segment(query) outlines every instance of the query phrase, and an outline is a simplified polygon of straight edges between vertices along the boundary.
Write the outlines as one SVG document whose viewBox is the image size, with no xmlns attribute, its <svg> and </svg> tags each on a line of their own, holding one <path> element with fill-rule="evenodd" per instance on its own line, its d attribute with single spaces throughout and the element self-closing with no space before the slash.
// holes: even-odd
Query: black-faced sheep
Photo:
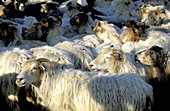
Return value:
<svg viewBox="0 0 170 111">
<path fill-rule="evenodd" d="M 0 40 L 2 40 L 4 42 L 5 46 L 19 45 L 19 42 L 21 38 L 18 34 L 17 24 L 14 24 L 13 22 L 6 20 L 0 20 Z"/>
<path fill-rule="evenodd" d="M 48 107 L 52 111 L 62 110 L 73 111 L 84 111 L 97 110 L 101 111 L 108 110 L 106 111 L 121 110 L 133 111 L 136 110 L 151 110 L 152 96 L 152 87 L 146 83 L 143 79 L 138 76 L 134 74 L 121 74 L 119 75 L 105 74 L 102 72 L 83 72 L 79 70 L 68 70 L 53 74 L 52 68 L 52 64 L 47 60 L 42 58 L 37 60 L 29 60 L 22 63 L 22 69 L 21 73 L 17 77 L 16 84 L 20 87 L 27 86 L 25 85 L 30 85 L 34 88 L 37 98 L 41 98 L 43 104 Z M 45 62 L 50 66 L 50 70 L 46 65 L 42 63 Z"/>
</svg>

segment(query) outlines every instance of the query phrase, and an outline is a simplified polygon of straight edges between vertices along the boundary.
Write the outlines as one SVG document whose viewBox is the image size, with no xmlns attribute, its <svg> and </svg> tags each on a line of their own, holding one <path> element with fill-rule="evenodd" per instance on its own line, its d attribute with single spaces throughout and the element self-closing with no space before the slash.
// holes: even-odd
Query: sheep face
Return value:
<svg viewBox="0 0 170 111">
<path fill-rule="evenodd" d="M 120 51 L 115 49 L 113 45 L 111 45 L 111 46 L 103 48 L 100 54 L 90 63 L 89 68 L 91 71 L 95 71 L 100 70 L 107 71 L 105 72 L 109 71 L 110 65 L 111 64 L 115 64 L 123 61 L 123 65 L 126 61 L 126 56 Z"/>
<path fill-rule="evenodd" d="M 71 18 L 70 21 L 70 23 L 73 27 L 73 25 L 77 26 L 81 26 L 86 24 L 88 21 L 88 15 L 85 13 L 78 13 L 78 14 Z"/>
<path fill-rule="evenodd" d="M 5 46 L 7 46 L 11 43 L 14 42 L 15 38 L 16 40 L 16 35 L 18 30 L 17 29 L 17 25 L 10 22 L 5 21 L 1 21 L 3 22 L 0 22 L 0 28 L 1 26 L 0 33 L 0 40 L 3 40 L 5 44 Z"/>
<path fill-rule="evenodd" d="M 108 27 L 108 25 L 107 21 L 102 21 L 95 23 L 91 28 L 91 29 L 95 34 L 95 35 L 101 39 L 101 40 L 105 41 L 106 40 L 111 39 L 114 40 L 112 39 L 116 37 L 112 37 L 110 37 L 114 35 L 113 33 L 116 32 L 113 30 L 112 28 L 110 32 L 110 27 Z M 115 32 L 112 32 L 112 35 L 111 32 L 111 31 L 114 31 Z M 118 34 L 114 36 L 116 36 L 117 38 Z"/>
<path fill-rule="evenodd" d="M 144 8 L 142 12 L 142 21 L 146 23 L 147 25 L 151 25 L 158 26 L 162 24 L 162 21 L 168 19 L 166 12 L 163 8 L 157 7 L 159 8 L 154 9 L 156 10 L 151 10 Z"/>
<path fill-rule="evenodd" d="M 147 35 L 146 34 L 147 30 L 149 27 L 150 26 L 146 26 L 144 23 L 140 22 L 131 21 L 127 23 L 126 26 L 130 29 L 132 30 L 129 32 L 133 32 L 129 34 L 132 34 L 128 36 L 130 37 L 131 36 L 132 37 L 131 40 L 132 41 L 146 40 L 147 39 Z"/>
<path fill-rule="evenodd" d="M 20 87 L 22 87 L 28 84 L 32 84 L 33 82 L 33 84 L 39 82 L 40 78 L 40 73 L 41 69 L 40 68 L 44 69 L 43 68 L 45 67 L 39 65 L 37 62 L 38 61 L 27 61 L 19 64 L 21 64 L 22 65 L 22 69 L 21 73 L 17 76 L 16 84 Z"/>
<path fill-rule="evenodd" d="M 152 66 L 166 66 L 168 58 L 168 51 L 167 51 L 161 47 L 157 46 L 152 46 L 151 48 L 143 51 L 136 54 L 135 59 L 136 61 L 141 63 L 144 64 Z"/>
</svg>

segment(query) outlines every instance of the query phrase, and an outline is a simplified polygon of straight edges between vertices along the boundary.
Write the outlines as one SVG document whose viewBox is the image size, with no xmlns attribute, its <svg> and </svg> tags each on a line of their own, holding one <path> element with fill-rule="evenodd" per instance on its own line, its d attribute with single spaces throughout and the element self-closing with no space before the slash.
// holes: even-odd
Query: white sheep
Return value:
<svg viewBox="0 0 170 111">
<path fill-rule="evenodd" d="M 91 61 L 92 61 L 93 57 L 93 55 L 89 49 L 82 45 L 73 43 L 73 42 L 68 41 L 64 41 L 64 42 L 59 43 L 54 46 L 55 48 L 59 48 L 64 50 L 70 53 L 71 58 L 74 62 L 73 63 L 76 69 L 88 70 L 88 66 Z"/>
<path fill-rule="evenodd" d="M 135 74 L 106 74 L 102 72 L 83 72 L 79 70 L 66 70 L 53 75 L 52 66 L 49 60 L 43 60 L 42 58 L 37 60 L 29 60 L 22 63 L 22 69 L 21 73 L 17 77 L 16 84 L 20 87 L 26 86 L 31 84 L 36 94 L 37 98 L 41 98 L 42 101 L 45 107 L 46 106 L 52 111 L 91 111 L 95 110 L 102 111 L 114 111 L 118 110 L 127 111 L 133 111 L 137 110 L 142 111 L 146 109 L 150 110 L 153 99 L 152 87 L 146 83 L 143 79 Z M 47 66 L 42 62 L 46 62 L 50 65 L 51 70 L 45 67 Z"/>
</svg>

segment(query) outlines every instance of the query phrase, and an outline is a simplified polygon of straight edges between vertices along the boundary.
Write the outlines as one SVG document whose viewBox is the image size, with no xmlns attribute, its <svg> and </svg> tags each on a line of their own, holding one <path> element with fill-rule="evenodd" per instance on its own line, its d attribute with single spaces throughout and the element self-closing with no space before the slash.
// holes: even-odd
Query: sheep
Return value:
<svg viewBox="0 0 170 111">
<path fill-rule="evenodd" d="M 135 56 L 135 60 L 140 62 L 140 63 L 152 66 L 154 73 L 153 71 L 155 77 L 156 76 L 160 76 L 157 78 L 163 78 L 170 75 L 166 75 L 169 73 L 170 74 L 169 70 L 165 68 L 167 68 L 168 55 L 168 51 L 159 46 L 153 46 L 148 49 L 138 52 Z"/>
<path fill-rule="evenodd" d="M 123 53 L 120 45 L 120 48 L 115 46 L 111 44 L 111 45 L 103 47 L 103 48 L 99 54 L 94 60 L 90 62 L 89 67 L 90 70 L 93 71 L 97 71 L 99 70 L 112 73 L 136 73 L 143 77 L 146 82 L 149 82 L 153 77 L 154 79 L 153 69 L 149 66 L 141 64 L 136 63 L 134 59 L 135 55 L 134 53 Z"/>
<path fill-rule="evenodd" d="M 42 20 L 37 26 L 37 28 L 39 28 L 42 32 L 42 34 L 40 40 L 47 42 L 48 45 L 53 46 L 58 43 L 63 41 L 67 40 L 67 38 L 63 36 L 62 37 L 62 32 L 60 27 L 62 24 L 62 22 L 60 18 L 56 18 L 52 16 L 47 17 L 49 18 L 43 19 Z"/>
<path fill-rule="evenodd" d="M 92 61 L 93 57 L 93 55 L 89 49 L 84 46 L 80 45 L 81 44 L 76 44 L 72 42 L 66 41 L 59 43 L 54 46 L 56 48 L 62 49 L 70 53 L 71 58 L 74 62 L 73 63 L 76 69 L 86 70 L 90 70 L 88 68 L 89 63 Z"/>
<path fill-rule="evenodd" d="M 0 57 L 0 64 L 1 62 L 0 69 L 1 69 L 0 74 L 0 87 L 1 85 L 0 91 L 2 92 L 0 96 L 1 99 L 5 99 L 4 100 L 3 102 L 0 102 L 0 105 L 5 105 L 4 108 L 4 109 L 8 110 L 7 108 L 9 108 L 9 110 L 15 111 L 29 110 L 50 111 L 40 103 L 36 103 L 33 93 L 29 93 L 32 91 L 33 92 L 32 88 L 30 87 L 20 88 L 15 86 L 16 77 L 19 73 L 22 70 L 18 61 L 24 61 L 29 59 L 33 59 L 35 58 L 30 51 L 26 50 L 22 50 L 17 48 L 15 48 L 9 51 L 8 51 L 1 52 Z"/>
<path fill-rule="evenodd" d="M 120 40 L 121 39 L 123 43 L 130 42 L 128 41 L 138 42 L 140 40 L 145 41 L 147 38 L 147 34 L 146 36 L 147 29 L 150 27 L 141 22 L 137 22 L 132 20 L 133 21 L 130 21 L 124 25 L 126 25 L 126 27 L 123 31 L 120 36 Z"/>
<path fill-rule="evenodd" d="M 15 110 L 15 111 L 19 111 L 20 110 L 19 101 L 20 101 L 18 97 L 20 89 L 21 88 L 16 87 L 15 83 L 16 77 L 19 74 L 20 70 L 20 66 L 16 63 L 19 61 L 24 61 L 28 59 L 33 58 L 33 57 L 29 52 L 25 50 L 21 50 L 16 48 L 11 51 L 5 51 L 0 53 L 0 76 L 1 76 L 0 80 L 0 84 L 1 88 L 0 87 L 1 94 L 0 96 L 5 99 L 4 103 L 6 103 L 9 108 Z"/>
<path fill-rule="evenodd" d="M 34 57 L 39 58 L 46 58 L 50 60 L 51 61 L 52 61 L 55 71 L 57 68 L 58 70 L 60 69 L 64 70 L 68 68 L 74 68 L 74 64 L 72 59 L 71 61 L 71 57 L 68 52 L 65 51 L 60 49 L 49 46 L 43 46 L 41 47 L 31 48 L 30 51 L 31 52 L 33 53 Z"/>
<path fill-rule="evenodd" d="M 121 43 L 125 43 L 131 41 L 136 42 L 140 40 L 145 40 L 147 39 L 146 32 L 149 27 L 150 26 L 148 26 L 141 22 L 137 22 L 132 20 L 127 23 L 126 24 L 126 28 L 122 31 L 117 27 L 114 28 L 112 24 L 109 24 L 105 21 L 101 21 L 96 23 L 95 26 L 92 26 L 92 29 L 95 34 L 96 35 L 105 42 L 109 40 L 113 41 L 116 40 L 120 41 Z"/>
<path fill-rule="evenodd" d="M 1 26 L 0 32 L 1 36 L 0 40 L 2 40 L 3 41 L 5 46 L 9 46 L 18 45 L 19 41 L 21 38 L 18 33 L 17 24 L 13 23 L 12 21 L 6 20 L 1 19 L 0 22 L 0 28 Z"/>
<path fill-rule="evenodd" d="M 70 24 L 74 27 L 75 26 L 76 27 L 78 31 L 76 31 L 80 34 L 85 33 L 92 33 L 90 26 L 91 27 L 93 23 L 93 21 L 91 17 L 90 13 L 88 14 L 80 12 L 81 13 L 76 14 L 73 18 L 70 19 Z"/>
<path fill-rule="evenodd" d="M 161 47 L 155 45 L 145 50 L 141 51 L 137 53 L 136 52 L 135 58 L 136 62 L 140 62 L 139 63 L 151 66 L 153 68 L 153 72 L 155 76 L 159 76 L 156 78 L 152 79 L 152 81 L 150 81 L 150 83 L 153 87 L 154 91 L 154 106 L 153 110 L 157 111 L 160 110 L 165 110 L 169 109 L 169 105 L 164 101 L 169 100 L 170 96 L 169 95 L 170 91 L 166 89 L 168 89 L 169 88 L 170 74 L 168 56 L 168 51 L 165 49 Z M 161 77 L 161 80 L 158 79 Z"/>
<path fill-rule="evenodd" d="M 117 31 L 112 27 L 115 25 L 111 24 L 107 24 L 109 23 L 106 21 L 99 21 L 101 22 L 97 22 L 93 27 L 92 25 L 92 30 L 95 34 L 95 35 L 105 42 L 108 40 L 113 40 L 111 41 L 117 40 L 121 42 L 122 42 Z"/>
<path fill-rule="evenodd" d="M 19 22 L 23 21 L 23 23 L 20 23 L 20 25 L 19 29 L 21 33 L 22 39 L 27 40 L 36 40 L 40 37 L 38 37 L 38 33 L 40 33 L 38 29 L 37 31 L 37 26 L 36 25 L 38 22 L 36 18 L 32 16 L 28 16 L 30 17 L 24 17 L 24 19 L 22 20 L 19 19 L 18 21 L 15 19 L 18 23 Z"/>
<path fill-rule="evenodd" d="M 36 60 L 30 60 L 21 63 L 22 67 L 22 71 L 17 77 L 16 84 L 20 87 L 27 86 L 25 85 L 30 85 L 34 88 L 37 98 L 41 98 L 42 102 L 52 111 L 64 110 L 71 111 L 89 111 L 93 110 L 104 111 L 122 110 L 133 111 L 137 110 L 141 111 L 146 109 L 150 110 L 153 99 L 152 98 L 152 87 L 146 83 L 143 79 L 138 76 L 134 74 L 122 74 L 116 75 L 110 74 L 106 74 L 102 72 L 98 72 L 94 73 L 90 72 L 83 72 L 79 70 L 68 70 L 53 74 L 53 70 L 52 65 L 48 59 L 41 58 Z M 50 70 L 46 65 L 42 63 L 45 62 L 50 66 Z M 120 97 L 120 99 L 117 98 Z"/>
</svg>

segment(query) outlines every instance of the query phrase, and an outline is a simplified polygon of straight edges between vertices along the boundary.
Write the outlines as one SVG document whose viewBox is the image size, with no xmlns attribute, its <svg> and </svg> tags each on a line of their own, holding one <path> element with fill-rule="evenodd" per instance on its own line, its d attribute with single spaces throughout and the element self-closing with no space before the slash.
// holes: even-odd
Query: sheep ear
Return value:
<svg viewBox="0 0 170 111">
<path fill-rule="evenodd" d="M 43 71 L 45 71 L 45 70 L 44 66 L 40 65 L 39 64 L 39 68 Z"/>
<path fill-rule="evenodd" d="M 120 4 L 117 2 L 115 2 L 115 6 L 118 6 Z"/>
<path fill-rule="evenodd" d="M 144 7 L 144 3 L 141 7 L 142 10 Z"/>
<path fill-rule="evenodd" d="M 20 61 L 17 62 L 18 65 L 22 65 L 23 63 Z"/>
<path fill-rule="evenodd" d="M 152 58 L 156 59 L 156 53 L 155 52 L 151 55 L 152 57 Z"/>
<path fill-rule="evenodd" d="M 44 26 L 47 27 L 49 27 L 47 26 L 49 25 L 47 21 L 45 24 L 44 22 Z"/>
<path fill-rule="evenodd" d="M 41 30 L 42 28 L 41 24 L 39 24 L 36 26 L 38 27 L 36 28 Z"/>
<path fill-rule="evenodd" d="M 80 23 L 80 19 L 78 17 L 76 20 L 76 23 Z"/>
<path fill-rule="evenodd" d="M 8 35 L 6 30 L 5 29 L 3 34 L 2 32 L 2 36 L 6 37 Z"/>
</svg>

